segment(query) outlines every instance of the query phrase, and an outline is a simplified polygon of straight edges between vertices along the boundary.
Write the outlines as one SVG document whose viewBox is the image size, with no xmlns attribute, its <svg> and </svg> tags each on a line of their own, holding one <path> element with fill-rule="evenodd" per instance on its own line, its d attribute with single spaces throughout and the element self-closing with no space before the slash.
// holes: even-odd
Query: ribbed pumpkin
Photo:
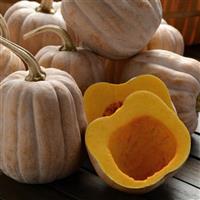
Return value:
<svg viewBox="0 0 200 200">
<path fill-rule="evenodd" d="M 0 44 L 0 82 L 8 75 L 15 71 L 20 70 L 25 70 L 25 67 L 23 63 L 11 50 L 7 48 L 3 45 Z M 0 15 L 0 35 L 5 38 L 9 39 L 9 32 L 5 21 L 1 14 Z"/>
<path fill-rule="evenodd" d="M 63 42 L 63 46 L 47 46 L 41 49 L 35 56 L 39 64 L 44 67 L 55 67 L 70 73 L 77 83 L 82 92 L 83 93 L 91 84 L 102 81 L 105 81 L 105 77 L 103 63 L 101 59 L 97 55 L 93 53 L 89 50 L 78 47 L 78 48 L 75 47 L 69 35 L 65 30 L 58 26 L 54 25 L 48 25 L 37 28 L 29 33 L 25 34 L 25 38 L 28 38 L 40 33 L 45 32 L 53 32 L 59 36 Z"/>
<path fill-rule="evenodd" d="M 0 169 L 8 176 L 20 182 L 27 183 L 47 183 L 65 177 L 73 172 L 79 166 L 82 153 L 81 133 L 83 135 L 86 127 L 86 119 L 83 109 L 82 94 L 74 80 L 70 75 L 63 71 L 54 68 L 48 69 L 41 69 L 33 56 L 32 56 L 18 46 L 0 37 L 0 42 L 15 51 L 24 61 L 29 69 L 29 72 L 23 71 L 19 71 L 11 74 L 0 83 L 0 94 L 1 98 L 0 105 L 1 110 L 0 121 Z"/>
<path fill-rule="evenodd" d="M 126 58 L 134 55 L 144 48 L 150 40 L 161 22 L 161 5 L 159 0 L 141 0 L 137 1 L 133 0 L 108 0 L 104 1 L 96 0 L 87 1 L 81 0 L 63 0 L 61 8 L 62 13 L 67 25 L 76 33 L 78 38 L 81 40 L 83 45 L 90 48 L 97 53 L 108 58 L 119 59 Z"/>
<path fill-rule="evenodd" d="M 183 55 L 184 51 L 184 42 L 183 37 L 179 31 L 177 29 L 170 25 L 168 25 L 166 21 L 162 19 L 162 21 L 160 25 L 157 30 L 148 44 L 145 48 L 145 50 L 157 49 L 161 49 L 171 51 L 178 54 Z"/>
<path fill-rule="evenodd" d="M 196 60 L 191 58 L 187 58 L 171 52 L 163 50 L 150 50 L 137 55 L 128 61 L 125 65 L 117 66 L 113 67 L 112 73 L 115 78 L 115 82 L 124 82 L 135 76 L 146 74 L 150 74 L 154 75 L 158 77 L 163 81 L 164 81 L 168 88 L 173 102 L 176 108 L 178 114 L 180 118 L 185 124 L 191 133 L 196 130 L 197 124 L 197 120 L 198 114 L 196 113 L 200 111 L 200 63 Z"/>
<path fill-rule="evenodd" d="M 40 36 L 36 36 L 28 40 L 24 41 L 22 36 L 26 33 L 40 26 L 48 24 L 53 24 L 58 25 L 65 28 L 65 23 L 61 14 L 60 11 L 61 2 L 53 2 L 53 0 L 42 0 L 40 4 L 34 1 L 19 1 L 9 8 L 5 14 L 5 20 L 6 20 L 11 34 L 10 37 L 11 41 L 12 41 L 27 49 L 33 54 L 37 53 L 37 51 L 46 45 L 51 44 L 59 44 L 60 40 L 58 36 L 54 34 L 50 33 L 41 34 Z"/>
</svg>

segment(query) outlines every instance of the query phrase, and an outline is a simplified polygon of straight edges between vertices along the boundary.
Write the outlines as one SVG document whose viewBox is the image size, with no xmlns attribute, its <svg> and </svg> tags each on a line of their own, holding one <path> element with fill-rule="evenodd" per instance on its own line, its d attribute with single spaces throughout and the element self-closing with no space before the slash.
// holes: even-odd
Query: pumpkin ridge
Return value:
<svg viewBox="0 0 200 200">
<path fill-rule="evenodd" d="M 78 118 L 76 112 L 76 106 L 73 100 L 74 99 L 69 89 L 68 90 L 68 94 L 67 96 L 66 103 L 69 102 L 69 106 L 70 108 L 67 112 L 72 114 L 70 115 L 74 116 L 69 119 L 74 121 L 71 121 L 71 124 L 75 124 L 77 125 L 72 128 L 79 130 L 77 131 L 72 131 L 74 132 L 78 132 L 79 134 L 80 140 L 81 142 L 81 132 L 79 123 Z M 64 114 L 65 111 L 61 109 L 60 110 L 61 115 L 60 113 L 62 123 L 63 137 L 63 141 L 65 146 L 63 147 L 65 148 L 63 160 L 70 160 L 70 158 L 71 154 L 67 153 L 67 149 L 65 143 L 65 142 L 67 138 L 70 134 L 71 130 L 69 131 L 68 129 L 64 129 L 64 124 L 65 118 L 61 116 L 65 115 Z M 75 167 L 77 167 L 77 161 L 73 160 L 71 160 L 71 163 L 69 163 L 63 162 L 63 169 L 62 167 L 59 175 L 58 173 L 58 178 L 63 176 L 61 175 L 65 174 L 66 176 L 66 167 L 68 172 L 68 173 L 75 170 Z M 60 99 L 59 93 L 55 87 L 55 91 L 57 95 L 58 99 Z M 66 87 L 64 84 L 60 83 L 64 88 Z M 49 82 L 53 85 L 54 85 L 54 81 L 52 82 L 53 81 Z M 79 145 L 78 143 L 74 143 L 74 145 Z M 62 107 L 60 103 L 60 108 Z M 74 153 L 76 152 L 72 152 L 70 153 Z M 69 158 L 69 159 L 66 158 L 70 157 Z"/>
<path fill-rule="evenodd" d="M 93 25 L 95 25 L 92 21 L 91 19 L 90 21 L 89 15 L 88 17 L 87 13 L 84 12 L 80 7 L 79 5 L 78 7 L 78 2 L 76 2 L 76 6 L 77 8 L 80 12 L 80 13 L 82 16 L 83 17 L 87 18 L 87 22 Z M 99 26 L 93 26 L 95 29 L 103 35 L 104 35 L 102 31 L 100 31 L 102 30 L 97 27 Z"/>
<path fill-rule="evenodd" d="M 33 98 L 34 98 L 34 94 L 32 92 L 31 96 L 32 94 L 32 98 L 30 98 L 32 103 L 31 110 L 32 108 L 31 112 L 32 114 L 33 126 L 32 126 L 34 129 L 34 133 L 33 135 L 35 139 L 35 151 L 36 163 L 38 172 L 38 176 L 37 178 L 39 181 L 40 183 L 41 174 L 41 170 L 39 153 L 39 147 L 38 143 L 39 145 L 38 138 L 36 132 L 37 132 L 36 130 L 37 126 L 35 126 L 36 124 L 36 117 L 33 111 L 34 111 L 35 105 Z"/>
<path fill-rule="evenodd" d="M 2 59 L 1 60 L 1 65 L 4 64 L 2 65 L 6 65 L 10 63 L 10 61 L 11 63 L 10 58 L 12 54 L 8 55 L 7 54 L 4 56 L 3 56 L 3 52 L 5 51 L 9 51 L 8 50 L 4 45 L 0 44 L 0 56 L 2 56 L 4 57 L 4 59 Z M 3 60 L 5 59 L 6 56 L 6 60 L 5 61 L 3 64 L 2 61 Z M 7 71 L 10 70 L 6 67 L 7 70 L 6 69 L 5 73 L 6 75 L 6 70 Z M 0 81 L 2 81 L 1 78 Z"/>
<path fill-rule="evenodd" d="M 22 30 L 24 29 L 21 28 L 19 29 L 18 30 L 20 34 L 18 34 L 17 38 L 13 41 L 17 43 L 19 40 L 21 43 L 20 35 L 22 34 Z M 26 18 L 25 16 L 23 20 L 23 21 L 20 22 L 20 27 L 23 25 Z M 9 18 L 13 18 L 13 15 L 16 15 L 16 11 L 14 11 L 12 15 L 11 14 Z M 7 24 L 9 24 L 9 21 L 7 21 Z M 29 13 L 26 14 L 29 15 Z M 25 8 L 24 7 L 24 9 L 25 9 Z M 18 8 L 18 10 L 19 10 L 19 9 Z M 18 26 L 17 25 L 17 27 L 18 27 Z M 11 31 L 11 33 L 12 33 L 12 32 Z"/>
<path fill-rule="evenodd" d="M 61 107 L 61 103 L 59 95 L 57 90 L 56 89 L 56 88 L 53 83 L 54 82 L 49 82 L 49 84 L 53 89 L 55 93 L 58 103 L 59 107 L 59 111 L 60 115 L 59 115 L 61 119 L 60 120 L 62 132 L 62 136 L 63 140 L 64 152 L 62 152 L 63 156 L 62 157 L 63 160 L 67 160 L 66 157 L 66 156 L 68 153 L 66 146 L 65 138 L 64 134 L 64 130 L 63 125 L 64 127 L 63 120 L 63 113 Z M 62 176 L 62 172 L 63 172 L 65 168 L 65 164 L 64 161 L 62 166 L 60 166 L 60 170 L 58 170 L 59 172 L 56 177 L 56 178 L 60 178 L 58 177 Z M 57 84 L 59 83 L 60 85 L 62 84 L 63 86 L 63 84 L 59 82 L 57 80 Z M 68 89 L 69 95 L 70 93 Z"/>
<path fill-rule="evenodd" d="M 1 161 L 0 165 L 1 167 L 1 171 L 3 167 L 4 169 L 5 167 L 5 161 L 4 163 L 5 152 L 4 152 L 5 150 L 4 145 L 5 147 L 5 143 L 3 143 L 3 145 L 2 143 L 0 147 Z M 6 105 L 5 107 L 1 106 L 1 111 L 2 111 L 1 113 L 2 117 L 5 112 L 6 108 Z M 5 99 L 6 99 L 10 100 L 11 99 L 7 97 L 9 97 L 9 92 L 10 94 L 11 89 L 9 89 L 7 94 L 6 95 Z M 3 100 L 4 102 L 3 97 L 3 95 L 0 95 L 1 99 L 0 105 L 2 104 L 3 106 Z M 5 134 L 2 134 L 1 136 L 1 140 L 0 141 L 3 141 L 4 137 L 5 139 Z M 4 86 L 3 82 L 0 82 L 0 87 L 4 88 L 2 87 Z M 4 118 L 2 118 L 2 122 L 3 122 L 4 122 Z M 4 129 L 3 125 L 2 128 L 3 129 Z M 5 123 L 3 123 L 1 123 L 3 124 Z M 4 133 L 3 130 L 2 131 Z M 1 135 L 1 132 L 0 133 Z"/>
<path fill-rule="evenodd" d="M 33 13 L 31 12 L 32 13 L 28 13 L 26 17 L 24 17 L 22 23 L 20 25 L 21 29 L 20 27 L 20 34 L 18 36 L 18 40 L 16 40 L 20 42 L 18 43 L 23 43 L 24 42 L 23 37 L 20 36 L 24 34 L 24 30 L 26 27 L 25 28 L 26 24 L 26 21 L 30 20 L 28 19 L 35 15 L 34 11 Z"/>
<path fill-rule="evenodd" d="M 10 35 L 7 24 L 5 20 L 1 14 L 0 15 L 0 30 L 1 36 L 7 39 L 11 38 L 10 37 Z"/>
<path fill-rule="evenodd" d="M 17 170 L 21 179 L 25 182 L 27 181 L 22 172 L 20 159 L 19 152 L 19 142 L 21 137 L 22 137 L 18 130 L 19 130 L 19 125 L 20 124 L 16 123 L 17 127 L 16 125 L 16 145 L 17 143 L 16 150 L 17 148 L 16 153 L 17 166 L 18 170 Z M 15 88 L 20 88 L 19 91 L 20 89 L 20 96 L 19 94 L 17 101 L 15 102 L 20 102 L 20 103 L 17 107 L 17 113 L 16 111 L 17 115 L 16 118 L 17 118 L 16 122 L 19 121 L 17 120 L 22 118 L 20 118 L 21 112 L 20 113 L 21 109 L 21 105 L 23 108 L 23 102 L 25 101 L 21 101 L 22 97 L 24 97 L 25 91 L 27 88 L 22 87 L 22 89 L 18 86 L 20 86 L 23 84 L 19 83 L 21 84 L 16 86 L 18 87 Z"/>
<path fill-rule="evenodd" d="M 163 67 L 162 65 L 156 64 L 152 62 L 147 62 L 140 60 L 137 59 L 129 62 L 128 61 L 126 68 L 130 70 L 135 63 L 138 65 L 134 66 L 134 69 L 138 69 L 134 72 L 134 75 L 133 74 L 129 74 L 129 78 L 131 78 L 133 76 L 140 75 L 145 74 L 149 74 L 149 73 L 156 76 L 160 78 L 167 84 L 168 88 L 172 89 L 172 85 L 173 85 L 173 89 L 177 89 L 179 90 L 186 91 L 193 93 L 192 88 L 183 86 L 183 84 L 190 85 L 191 80 L 192 80 L 194 84 L 191 86 L 193 86 L 193 90 L 199 90 L 200 86 L 199 82 L 190 74 L 180 71 L 176 71 L 172 69 L 167 67 Z M 187 78 L 183 78 L 181 81 L 184 83 L 179 85 L 178 87 L 177 84 L 172 84 L 173 81 L 174 82 L 177 75 L 179 75 L 178 77 L 182 76 L 187 76 Z M 169 76 L 165 76 L 161 77 L 160 75 L 160 71 L 162 71 L 170 75 L 170 74 L 172 75 L 172 79 L 170 79 L 171 82 L 164 80 L 163 78 Z M 124 74 L 122 72 L 120 79 L 119 77 L 121 83 L 121 81 L 125 81 L 127 80 L 123 78 Z M 189 84 L 186 84 L 187 80 Z M 195 87 L 194 85 L 195 83 Z"/>
<path fill-rule="evenodd" d="M 86 125 L 83 119 L 83 118 L 85 119 L 86 117 L 84 111 L 83 113 L 81 112 L 82 113 L 79 112 L 80 102 L 76 102 L 79 101 L 79 98 L 77 98 L 81 96 L 82 99 L 82 94 L 78 93 L 70 84 L 68 81 L 65 81 L 61 80 L 61 81 L 66 88 L 68 88 L 68 89 L 74 100 L 75 108 L 76 112 L 80 114 L 78 115 L 77 116 L 77 120 L 79 124 L 80 131 L 81 133 L 84 132 Z M 70 81 L 72 81 L 71 79 Z"/>
</svg>

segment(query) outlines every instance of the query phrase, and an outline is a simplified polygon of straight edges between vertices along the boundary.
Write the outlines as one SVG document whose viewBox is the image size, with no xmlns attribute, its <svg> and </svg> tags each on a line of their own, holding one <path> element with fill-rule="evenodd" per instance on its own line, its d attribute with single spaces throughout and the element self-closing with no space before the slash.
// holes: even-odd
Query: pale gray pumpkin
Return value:
<svg viewBox="0 0 200 200">
<path fill-rule="evenodd" d="M 0 44 L 0 82 L 7 76 L 13 72 L 17 71 L 18 70 L 25 70 L 25 67 L 23 63 L 20 58 L 15 55 L 11 50 L 4 46 L 5 45 Z M 10 35 L 8 30 L 7 25 L 2 15 L 0 13 L 0 35 L 5 38 L 9 39 L 9 35 Z"/>
<path fill-rule="evenodd" d="M 161 21 L 162 12 L 161 5 L 159 0 L 88 0 L 63 0 L 62 2 L 61 11 L 65 20 L 67 25 L 75 32 L 78 38 L 82 43 L 82 45 L 90 48 L 100 55 L 110 58 L 117 59 L 121 59 L 133 56 L 145 47 L 157 29 Z"/>
<path fill-rule="evenodd" d="M 54 34 L 50 33 L 42 34 L 40 36 L 36 36 L 25 41 L 23 38 L 24 34 L 38 27 L 43 25 L 50 24 L 58 25 L 65 28 L 65 23 L 61 14 L 60 10 L 61 2 L 53 2 L 53 0 L 41 0 L 41 4 L 35 1 L 20 1 L 16 3 L 7 10 L 5 14 L 5 19 L 7 22 L 10 33 L 10 39 L 17 44 L 25 48 L 33 54 L 35 54 L 38 50 L 47 45 L 52 44 L 59 44 L 60 40 L 58 36 Z"/>
<path fill-rule="evenodd" d="M 146 74 L 150 74 L 154 75 L 158 77 L 163 81 L 164 81 L 168 88 L 173 102 L 180 118 L 185 124 L 190 132 L 193 133 L 197 127 L 198 119 L 198 112 L 200 112 L 200 62 L 194 59 L 181 56 L 172 52 L 164 50 L 150 50 L 139 54 L 128 61 L 124 65 L 114 64 L 110 69 L 110 73 L 114 73 L 113 74 L 115 81 L 119 83 L 124 82 L 135 76 Z"/>
<path fill-rule="evenodd" d="M 20 182 L 27 183 L 47 183 L 68 176 L 79 167 L 80 161 L 82 158 L 82 147 L 81 135 L 83 136 L 86 126 L 86 119 L 83 109 L 82 98 L 82 94 L 74 80 L 70 75 L 63 71 L 54 68 L 48 69 L 41 69 L 36 61 L 33 57 L 27 56 L 27 53 L 18 46 L 5 40 L 0 37 L 0 42 L 12 49 L 23 58 L 29 68 L 29 72 L 23 71 L 16 72 L 10 75 L 0 83 L 0 94 L 1 98 L 0 105 L 1 110 L 0 121 L 0 168 L 6 175 Z"/>
<path fill-rule="evenodd" d="M 54 45 L 44 47 L 40 50 L 38 52 L 35 57 L 39 64 L 44 67 L 48 68 L 49 67 L 54 67 L 65 71 L 72 75 L 83 94 L 87 88 L 92 84 L 99 82 L 105 81 L 105 76 L 103 63 L 101 59 L 95 54 L 90 50 L 79 47 L 75 47 L 69 35 L 65 30 L 58 26 L 54 25 L 45 25 L 34 30 L 26 34 L 25 33 L 25 38 L 29 38 L 41 33 L 46 32 L 53 32 L 58 35 L 63 40 L 63 45 L 57 46 L 52 46 Z"/>
</svg>

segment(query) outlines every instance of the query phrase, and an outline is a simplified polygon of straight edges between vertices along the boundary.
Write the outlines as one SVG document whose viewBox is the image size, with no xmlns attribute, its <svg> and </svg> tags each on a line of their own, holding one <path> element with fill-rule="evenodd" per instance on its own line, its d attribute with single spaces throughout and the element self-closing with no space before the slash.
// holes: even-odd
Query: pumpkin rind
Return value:
<svg viewBox="0 0 200 200">
<path fill-rule="evenodd" d="M 83 45 L 91 49 L 100 55 L 110 58 L 117 59 L 123 59 L 134 55 L 144 48 L 149 41 L 160 24 L 162 12 L 161 5 L 159 0 L 143 0 L 137 1 L 133 0 L 129 1 L 127 0 L 123 1 L 109 0 L 105 1 L 91 0 L 84 0 L 86 1 L 78 0 L 75 1 L 71 0 L 63 0 L 61 8 L 62 13 L 67 25 L 76 33 Z"/>
<path fill-rule="evenodd" d="M 18 70 L 25 70 L 25 67 L 22 61 L 10 50 L 1 44 L 0 45 L 0 82 L 7 76 L 13 72 L 17 71 Z M 0 34 L 1 36 L 8 39 L 9 37 L 9 31 L 7 30 L 7 26 L 5 21 L 1 14 L 0 15 Z"/>
<path fill-rule="evenodd" d="M 168 90 L 164 83 L 161 80 L 154 76 L 150 75 L 142 75 L 144 76 L 139 76 L 134 78 L 130 80 L 125 83 L 119 84 L 113 84 L 104 82 L 102 83 L 97 83 L 90 86 L 86 91 L 84 95 L 84 106 L 87 117 L 88 122 L 90 122 L 100 117 L 102 117 L 107 108 L 108 108 L 113 105 L 113 103 L 117 102 L 121 102 L 123 103 L 127 96 L 134 92 L 138 91 L 139 90 L 146 90 L 154 93 L 160 97 L 173 111 L 174 107 L 171 101 Z"/>
<path fill-rule="evenodd" d="M 9 8 L 5 14 L 5 18 L 7 22 L 11 35 L 11 41 L 12 41 L 18 44 L 28 50 L 33 54 L 36 54 L 38 50 L 42 48 L 44 46 L 50 44 L 59 44 L 60 40 L 58 36 L 51 33 L 41 34 L 40 36 L 36 36 L 32 38 L 27 40 L 23 40 L 23 35 L 28 32 L 40 26 L 47 24 L 53 24 L 58 25 L 63 28 L 65 28 L 65 23 L 60 12 L 60 10 L 61 2 L 54 2 L 53 4 L 53 8 L 57 11 L 53 14 L 44 13 L 35 11 L 37 7 L 38 8 L 40 4 L 36 2 L 32 1 L 33 2 L 27 1 L 21 1 L 14 4 L 14 5 Z"/>
<path fill-rule="evenodd" d="M 166 84 L 168 88 L 173 102 L 180 118 L 185 124 L 191 133 L 195 131 L 198 122 L 197 121 L 198 115 L 196 110 L 197 98 L 200 93 L 200 64 L 197 60 L 190 58 L 184 57 L 174 53 L 168 51 L 162 50 L 151 50 L 139 54 L 128 61 L 125 65 L 120 68 L 116 69 L 114 76 L 116 78 L 116 82 L 121 83 L 126 81 L 133 77 L 140 75 L 150 74 L 154 75 L 158 77 Z"/>
<path fill-rule="evenodd" d="M 184 41 L 183 37 L 179 31 L 175 28 L 173 26 L 169 25 L 163 20 L 162 21 L 162 22 L 158 28 L 148 44 L 145 48 L 145 50 L 160 49 L 171 51 L 178 54 L 183 55 L 184 51 Z"/>
<path fill-rule="evenodd" d="M 103 63 L 101 59 L 95 54 L 91 51 L 87 49 L 84 49 L 80 47 L 76 48 L 73 43 L 68 33 L 63 29 L 57 26 L 47 25 L 46 26 L 42 26 L 24 35 L 25 39 L 31 37 L 37 34 L 41 34 L 43 32 L 53 32 L 58 35 L 59 35 L 63 42 L 60 46 L 48 46 L 44 47 L 35 55 L 36 59 L 41 66 L 46 67 L 54 67 L 62 70 L 67 72 L 72 75 L 83 94 L 87 88 L 94 83 L 102 81 L 105 81 L 105 76 Z"/>
<path fill-rule="evenodd" d="M 11 42 L 0 37 L 0 42 L 15 51 L 25 62 L 30 72 L 23 71 L 19 71 L 11 74 L 0 83 L 0 94 L 1 98 L 0 105 L 1 112 L 0 119 L 0 169 L 8 176 L 20 182 L 27 183 L 47 183 L 67 176 L 77 169 L 82 159 L 83 149 L 81 138 L 83 135 L 87 124 L 82 102 L 82 94 L 74 80 L 70 75 L 63 71 L 54 68 L 48 69 L 41 69 L 32 55 L 25 50 Z"/>
<path fill-rule="evenodd" d="M 138 91 L 128 96 L 125 101 L 123 106 L 110 116 L 97 119 L 90 123 L 86 132 L 86 146 L 90 156 L 91 161 L 99 176 L 110 186 L 120 190 L 132 193 L 144 193 L 153 189 L 162 183 L 178 169 L 183 165 L 189 155 L 191 142 L 189 132 L 182 122 L 172 110 L 157 96 L 151 92 L 143 91 Z M 140 118 L 143 116 L 149 116 L 159 121 L 159 123 L 165 125 L 170 131 L 176 142 L 176 153 L 168 164 L 160 170 L 155 173 L 144 180 L 136 180 L 127 174 L 122 172 L 115 160 L 108 144 L 111 144 L 115 141 L 110 138 L 115 136 L 117 131 L 133 120 Z M 154 137 L 153 132 L 158 127 L 154 127 L 155 129 L 146 133 L 150 136 Z M 137 148 L 137 145 L 129 146 L 129 150 Z M 166 143 L 162 140 L 160 144 L 156 147 L 159 149 L 159 145 Z M 149 140 L 148 142 L 150 146 L 153 141 Z M 123 148 L 122 146 L 118 145 L 118 149 Z M 145 127 L 140 127 L 142 132 Z M 139 157 L 144 156 L 140 152 Z M 166 152 L 170 149 L 166 148 Z M 158 134 L 163 134 L 162 131 Z M 126 133 L 124 132 L 122 136 Z"/>
</svg>

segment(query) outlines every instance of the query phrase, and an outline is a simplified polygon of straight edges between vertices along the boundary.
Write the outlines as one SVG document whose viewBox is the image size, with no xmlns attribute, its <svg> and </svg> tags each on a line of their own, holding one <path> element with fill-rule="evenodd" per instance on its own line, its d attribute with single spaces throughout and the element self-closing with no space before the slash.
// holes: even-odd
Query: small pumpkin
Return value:
<svg viewBox="0 0 200 200">
<path fill-rule="evenodd" d="M 184 51 L 184 42 L 183 37 L 179 31 L 175 28 L 167 23 L 166 21 L 162 19 L 161 23 L 157 30 L 148 44 L 145 48 L 144 50 L 159 49 L 161 49 L 171 51 L 178 54 L 183 55 Z"/>
<path fill-rule="evenodd" d="M 1 98 L 0 105 L 1 110 L 0 121 L 0 169 L 8 176 L 20 182 L 27 183 L 47 183 L 67 176 L 73 172 L 79 166 L 82 154 L 82 146 L 81 137 L 85 130 L 86 126 L 86 119 L 83 109 L 82 94 L 74 80 L 70 75 L 63 71 L 54 68 L 48 69 L 41 69 L 34 57 L 19 46 L 0 37 L 0 43 L 11 49 L 23 59 L 30 72 L 23 71 L 19 71 L 11 74 L 0 83 L 0 94 Z"/>
<path fill-rule="evenodd" d="M 198 113 L 200 110 L 200 62 L 194 59 L 181 56 L 172 52 L 164 50 L 150 50 L 139 54 L 131 59 L 125 64 L 120 66 L 114 66 L 113 71 L 110 69 L 112 72 L 116 82 L 121 83 L 125 82 L 131 78 L 139 75 L 150 74 L 154 75 L 160 78 L 168 86 L 169 92 L 178 114 L 180 118 L 185 124 L 191 133 L 195 131 L 198 121 Z"/>
<path fill-rule="evenodd" d="M 40 26 L 47 24 L 54 24 L 59 26 L 65 28 L 65 23 L 61 14 L 60 10 L 61 2 L 53 2 L 53 0 L 42 0 L 40 4 L 34 1 L 19 1 L 9 8 L 5 14 L 5 20 L 7 21 L 8 27 L 10 31 L 10 39 L 17 44 L 25 48 L 33 54 L 38 53 L 36 52 L 44 46 L 51 44 L 59 44 L 60 40 L 58 36 L 54 34 L 50 33 L 42 34 L 40 36 L 36 36 L 25 41 L 23 39 L 23 35 L 28 32 Z"/>
<path fill-rule="evenodd" d="M 169 93 L 167 88 L 163 82 L 158 78 L 154 76 L 150 75 L 142 75 L 131 79 L 125 83 L 119 84 L 113 84 L 105 82 L 101 83 L 97 83 L 90 86 L 86 91 L 84 95 L 84 106 L 88 122 L 90 122 L 98 118 L 103 116 L 107 116 L 113 114 L 118 108 L 122 106 L 124 101 L 128 95 L 139 90 L 146 90 L 156 94 L 157 95 L 174 111 L 174 107 L 171 101 Z"/>
<path fill-rule="evenodd" d="M 0 82 L 8 75 L 15 71 L 20 70 L 25 70 L 25 67 L 23 63 L 11 50 L 7 48 L 3 45 L 0 44 Z M 0 13 L 0 35 L 5 38 L 9 39 L 9 33 L 6 22 L 5 21 L 2 15 Z"/>
<path fill-rule="evenodd" d="M 53 32 L 59 36 L 63 40 L 63 45 L 59 46 L 47 46 L 42 48 L 36 55 L 36 59 L 41 66 L 46 67 L 55 67 L 65 71 L 72 75 L 82 92 L 83 93 L 91 84 L 102 81 L 105 81 L 105 77 L 103 63 L 100 58 L 89 50 L 80 47 L 76 48 L 71 39 L 69 35 L 65 30 L 58 26 L 54 25 L 46 25 L 38 28 L 24 35 L 24 38 L 32 37 L 43 32 Z"/>
<path fill-rule="evenodd" d="M 119 190 L 131 193 L 145 193 L 157 187 L 176 172 L 185 162 L 190 152 L 190 144 L 191 144 L 189 132 L 173 110 L 168 107 L 159 97 L 152 93 L 147 91 L 138 91 L 129 95 L 125 100 L 123 106 L 116 111 L 113 115 L 97 119 L 90 123 L 86 131 L 85 142 L 86 140 L 86 146 L 89 153 L 90 159 L 98 175 L 110 186 Z"/>
<path fill-rule="evenodd" d="M 114 0 L 101 1 L 97 0 L 89 1 L 78 0 L 74 1 L 63 0 L 62 2 L 61 11 L 65 20 L 67 25 L 76 33 L 83 46 L 90 48 L 98 54 L 109 58 L 118 59 L 122 59 L 133 56 L 145 47 L 153 35 L 160 24 L 162 12 L 160 0 L 153 0 L 149 1 L 147 0 L 137 1 L 133 0 L 113 1 Z"/>
</svg>

